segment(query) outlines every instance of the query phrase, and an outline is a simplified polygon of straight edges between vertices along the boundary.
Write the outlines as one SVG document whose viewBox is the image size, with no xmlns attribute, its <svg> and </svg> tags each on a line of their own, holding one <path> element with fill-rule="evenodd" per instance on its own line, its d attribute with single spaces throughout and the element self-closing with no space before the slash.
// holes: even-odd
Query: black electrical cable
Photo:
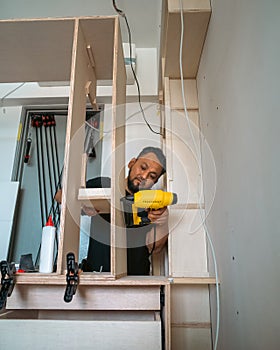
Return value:
<svg viewBox="0 0 280 350">
<path fill-rule="evenodd" d="M 56 194 L 58 190 L 61 186 L 61 178 L 63 171 L 63 167 L 59 175 L 59 176 L 55 189 L 54 194 L 52 198 L 52 200 L 51 207 L 49 211 L 49 214 L 48 217 L 54 209 L 54 204 L 57 203 L 55 199 Z"/>
<path fill-rule="evenodd" d="M 124 12 L 117 7 L 115 1 L 116 0 L 112 0 L 113 2 L 113 6 L 117 13 L 122 16 L 125 16 Z"/>
<path fill-rule="evenodd" d="M 56 193 L 58 189 L 61 189 L 61 181 L 62 169 L 60 173 L 59 169 L 60 169 L 59 163 L 58 150 L 56 132 L 56 122 L 51 129 L 52 130 L 53 142 L 55 150 L 55 154 L 56 164 L 57 173 L 58 177 L 55 177 L 57 185 L 56 191 L 55 191 Z M 60 207 L 58 203 L 56 203 L 56 206 L 55 213 L 57 213 L 57 217 L 55 219 L 55 226 L 57 227 L 60 221 Z"/>
<path fill-rule="evenodd" d="M 122 16 L 125 20 L 127 28 L 129 40 L 130 61 L 130 66 L 136 83 L 138 94 L 138 101 L 143 118 L 146 124 L 150 130 L 152 132 L 155 134 L 160 135 L 164 137 L 164 134 L 160 132 L 155 131 L 148 122 L 145 115 L 143 107 L 142 108 L 141 97 L 140 86 L 135 71 L 133 67 L 132 60 L 132 43 L 130 26 L 129 26 L 127 18 L 124 12 L 117 7 L 115 1 L 116 0 L 112 0 L 113 2 L 113 6 L 117 13 Z"/>
<path fill-rule="evenodd" d="M 40 149 L 41 153 L 41 157 L 42 173 L 43 185 L 44 203 L 44 210 L 46 217 L 45 216 L 45 221 L 46 223 L 48 218 L 47 205 L 47 200 L 46 185 L 45 172 L 44 155 L 43 142 L 42 129 L 42 125 L 39 130 L 40 132 L 40 139 L 41 145 Z"/>
<path fill-rule="evenodd" d="M 53 148 L 52 147 L 52 144 L 49 145 L 48 135 L 47 128 L 49 127 L 45 126 L 45 143 L 46 147 L 47 161 L 48 169 L 49 179 L 50 191 L 53 195 L 54 191 L 53 186 L 53 175 L 51 171 L 50 156 L 50 151 L 49 147 Z M 48 217 L 49 217 L 51 213 L 49 213 Z M 54 211 L 53 209 L 53 213 L 54 215 Z"/>
<path fill-rule="evenodd" d="M 50 140 L 51 147 L 50 152 L 51 150 L 51 158 L 52 162 L 53 178 L 54 184 L 57 184 L 59 176 L 59 174 L 57 174 L 57 171 L 55 161 L 55 155 L 54 153 L 58 151 L 55 149 L 54 142 L 52 136 L 52 130 L 55 126 L 56 125 L 51 125 L 53 126 L 48 127 Z M 53 218 L 55 221 L 56 223 L 57 208 L 53 208 Z M 56 191 L 57 193 L 57 188 L 55 191 L 55 193 L 53 192 L 52 191 L 52 195 L 55 195 Z M 58 171 L 59 173 L 59 170 Z M 56 224 L 55 225 L 56 227 Z"/>
<path fill-rule="evenodd" d="M 52 131 L 55 127 L 55 125 L 52 125 L 48 127 L 49 133 L 50 142 L 51 146 L 51 156 L 53 172 L 54 182 L 56 184 L 58 180 L 59 174 L 59 168 L 58 170 L 55 161 L 55 153 L 57 153 L 56 145 L 53 138 L 53 133 Z"/>
<path fill-rule="evenodd" d="M 44 226 L 44 222 L 43 207 L 43 202 L 41 190 L 41 174 L 39 158 L 39 146 L 38 133 L 38 129 L 37 127 L 35 128 L 36 132 L 36 148 L 37 160 L 37 164 L 38 182 L 39 195 L 40 201 L 40 205 L 41 217 L 41 221 L 42 227 Z"/>
<path fill-rule="evenodd" d="M 57 174 L 59 174 L 59 168 L 60 170 L 59 162 L 58 151 L 57 142 L 56 131 L 56 127 L 55 124 L 53 128 L 52 128 L 54 140 L 55 150 L 56 160 Z M 61 188 L 61 183 L 59 180 L 59 183 L 58 183 L 60 187 L 58 188 Z M 60 180 L 60 175 L 59 178 Z"/>
<path fill-rule="evenodd" d="M 42 224 L 42 228 L 44 227 L 46 220 L 46 218 L 44 218 L 44 214 L 48 214 L 46 212 L 46 200 L 45 183 L 43 187 L 42 184 L 42 177 L 45 182 L 44 169 L 42 157 L 43 152 L 42 131 L 42 127 L 40 124 L 39 126 L 35 126 L 36 132 L 37 163 L 38 177 L 38 183 L 40 199 L 41 217 Z M 41 248 L 41 241 L 39 247 L 35 261 L 35 266 L 37 266 Z M 38 132 L 38 127 L 39 129 L 40 132 Z M 40 141 L 39 143 L 39 139 L 40 137 Z M 40 159 L 40 155 L 41 153 L 41 157 Z"/>
</svg>

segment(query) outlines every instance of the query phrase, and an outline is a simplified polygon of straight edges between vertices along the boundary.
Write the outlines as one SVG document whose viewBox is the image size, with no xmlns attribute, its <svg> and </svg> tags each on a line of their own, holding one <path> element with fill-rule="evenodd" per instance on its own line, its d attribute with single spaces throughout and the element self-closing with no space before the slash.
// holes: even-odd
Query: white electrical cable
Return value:
<svg viewBox="0 0 280 350">
<path fill-rule="evenodd" d="M 184 28 L 183 9 L 182 0 L 180 0 L 181 27 L 180 50 L 180 58 L 179 56 L 180 64 L 180 74 L 182 95 L 185 117 L 186 117 L 191 136 L 195 149 L 199 169 L 199 173 L 201 177 L 201 189 L 199 197 L 199 210 L 206 236 L 208 240 L 213 258 L 215 275 L 216 289 L 216 305 L 217 303 L 216 310 L 217 316 L 216 323 L 216 330 L 214 346 L 214 350 L 218 349 L 217 348 L 218 340 L 219 336 L 220 316 L 220 304 L 219 283 L 218 272 L 216 256 L 214 247 L 209 232 L 208 228 L 206 224 L 206 217 L 203 219 L 202 210 L 203 212 L 201 200 L 203 185 L 203 179 L 202 168 L 200 162 L 201 159 L 199 150 L 194 137 L 191 127 L 190 121 L 188 115 L 185 97 L 184 84 L 183 70 L 182 65 L 182 52 L 183 44 Z"/>
</svg>

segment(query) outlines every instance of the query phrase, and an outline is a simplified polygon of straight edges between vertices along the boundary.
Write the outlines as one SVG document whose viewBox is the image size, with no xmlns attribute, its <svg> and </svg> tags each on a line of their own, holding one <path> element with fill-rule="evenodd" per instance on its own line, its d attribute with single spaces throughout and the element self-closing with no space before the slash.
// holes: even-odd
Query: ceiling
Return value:
<svg viewBox="0 0 280 350">
<path fill-rule="evenodd" d="M 117 15 L 111 0 L 58 0 L 28 0 L 24 1 L 20 0 L 12 0 L 6 1 L 0 0 L 0 19 L 29 18 L 62 17 L 88 16 L 101 15 Z M 131 30 L 132 40 L 136 45 L 137 48 L 149 48 L 154 47 L 159 48 L 160 42 L 160 34 L 161 16 L 162 0 L 115 0 L 116 6 L 125 13 Z M 124 43 L 128 41 L 128 37 L 125 20 L 121 17 L 121 26 L 123 39 Z"/>
</svg>

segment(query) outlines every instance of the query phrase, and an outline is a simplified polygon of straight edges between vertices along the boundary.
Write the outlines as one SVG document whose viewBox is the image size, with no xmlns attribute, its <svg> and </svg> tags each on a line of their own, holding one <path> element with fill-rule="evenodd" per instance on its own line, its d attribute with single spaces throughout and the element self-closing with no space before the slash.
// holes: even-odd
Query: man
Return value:
<svg viewBox="0 0 280 350">
<path fill-rule="evenodd" d="M 151 253 L 155 254 L 160 252 L 164 247 L 168 237 L 168 211 L 166 207 L 156 210 L 148 210 L 148 217 L 154 225 L 150 226 L 150 225 L 139 228 L 127 229 L 127 251 L 128 273 L 130 275 L 148 275 L 150 271 L 150 260 L 149 258 Z M 126 190 L 128 194 L 133 194 L 141 190 L 151 189 L 158 181 L 161 176 L 166 172 L 166 160 L 160 148 L 146 147 L 140 153 L 137 158 L 133 158 L 128 164 L 129 172 L 127 179 Z"/>
<path fill-rule="evenodd" d="M 150 271 L 150 255 L 159 253 L 165 245 L 168 238 L 169 229 L 168 226 L 168 209 L 167 207 L 156 210 L 148 210 L 148 217 L 153 225 L 148 225 L 137 228 L 127 228 L 127 263 L 129 275 L 148 275 Z M 166 159 L 160 148 L 152 147 L 145 147 L 139 154 L 137 158 L 132 158 L 128 164 L 129 173 L 126 179 L 126 194 L 133 194 L 141 190 L 151 189 L 157 183 L 159 179 L 166 171 Z M 110 272 L 110 214 L 105 214 L 97 215 L 93 208 L 84 207 L 83 210 L 86 215 L 92 216 L 91 233 L 87 257 L 83 262 L 82 267 L 83 271 L 97 271 Z M 87 187 L 110 187 L 110 179 L 100 177 L 87 181 Z"/>
</svg>

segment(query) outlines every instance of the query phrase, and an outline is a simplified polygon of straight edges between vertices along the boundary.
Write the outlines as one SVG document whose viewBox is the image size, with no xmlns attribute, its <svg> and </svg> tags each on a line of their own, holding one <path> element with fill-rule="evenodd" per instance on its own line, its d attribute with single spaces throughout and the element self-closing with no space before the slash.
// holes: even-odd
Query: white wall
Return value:
<svg viewBox="0 0 280 350">
<path fill-rule="evenodd" d="M 4 260 L 7 259 L 7 255 L 11 233 L 16 202 L 18 191 L 18 183 L 11 181 L 14 159 L 18 136 L 19 123 L 21 115 L 21 107 L 10 107 L 8 108 L 0 108 L 0 138 L 1 160 L 0 183 L 0 225 L 1 229 L 0 236 L 0 260 Z"/>
<path fill-rule="evenodd" d="M 2 156 L 1 158 L 2 164 L 0 174 L 0 181 L 9 181 L 11 180 L 13 164 L 15 151 L 16 149 L 18 133 L 19 123 L 21 115 L 21 107 L 17 107 L 1 108 L 0 106 L 0 143 Z"/>
<path fill-rule="evenodd" d="M 217 192 L 213 207 L 207 220 L 216 250 L 221 284 L 221 323 L 219 349 L 258 350 L 268 349 L 273 350 L 279 349 L 280 339 L 279 315 L 280 311 L 279 295 L 280 287 L 279 267 L 280 263 L 279 184 L 280 174 L 279 151 L 280 110 L 279 99 L 279 82 L 280 72 L 279 65 L 280 49 L 279 40 L 280 24 L 279 20 L 280 4 L 278 0 L 263 1 L 259 0 L 212 0 L 212 16 L 199 72 L 198 83 L 199 99 L 202 130 L 214 154 L 217 170 Z M 205 168 L 206 196 L 207 203 L 207 168 Z M 215 312 L 214 290 L 212 296 L 213 315 Z"/>
</svg>

